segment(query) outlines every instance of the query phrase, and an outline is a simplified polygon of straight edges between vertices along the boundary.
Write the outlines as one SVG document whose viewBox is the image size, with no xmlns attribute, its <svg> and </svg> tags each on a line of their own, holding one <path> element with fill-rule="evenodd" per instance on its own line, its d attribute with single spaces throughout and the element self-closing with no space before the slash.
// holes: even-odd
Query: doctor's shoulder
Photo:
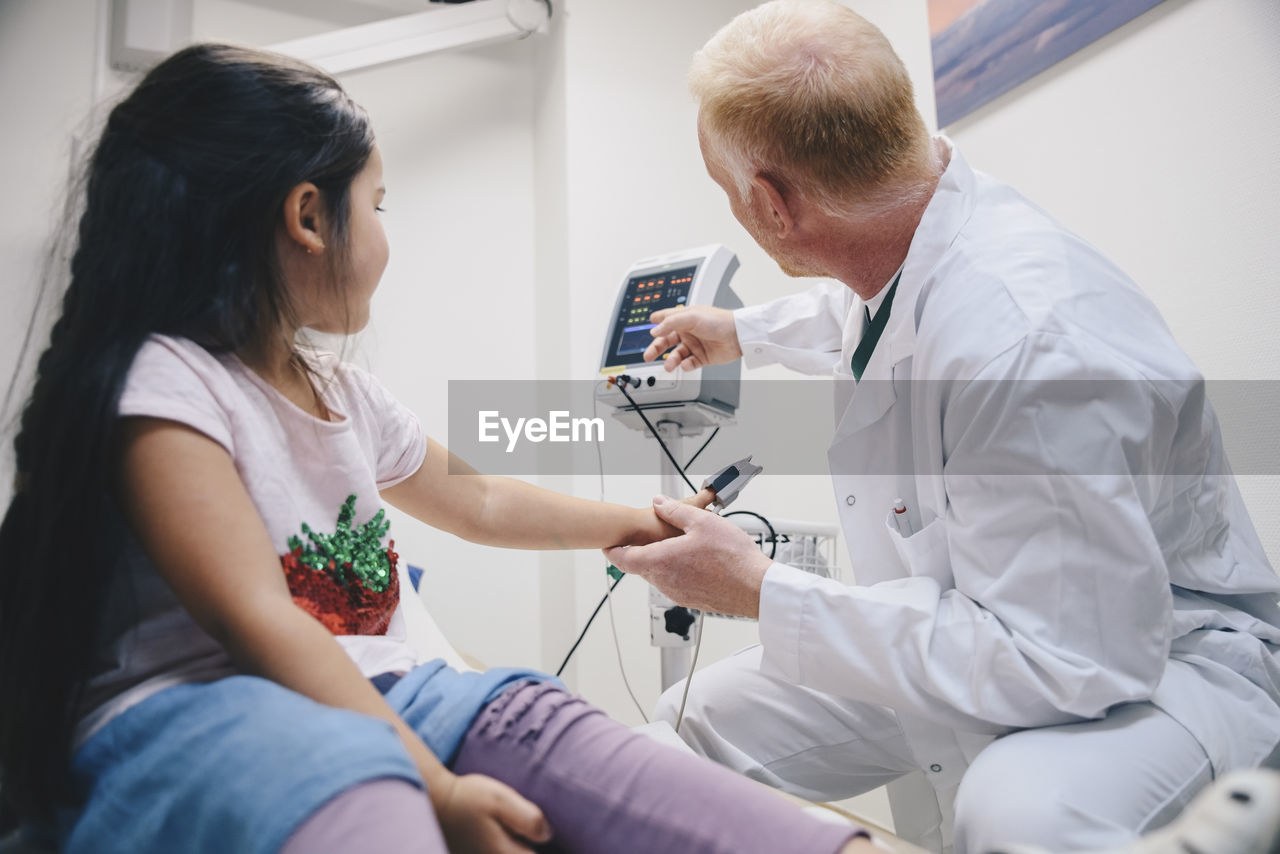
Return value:
<svg viewBox="0 0 1280 854">
<path fill-rule="evenodd" d="M 914 307 L 916 329 L 912 376 L 918 379 L 962 381 L 976 376 L 982 368 L 1003 353 L 1019 345 L 1034 328 L 1032 320 L 1014 297 L 1000 273 L 969 263 L 963 256 L 952 255 L 941 262 L 927 276 Z"/>
<path fill-rule="evenodd" d="M 1152 302 L 1126 273 L 1091 245 L 1034 208 L 1029 216 L 1002 230 L 983 223 L 967 223 L 926 276 L 915 309 L 917 321 L 914 376 L 954 380 L 975 376 L 992 360 L 1034 338 L 1042 342 L 1067 337 L 1087 352 L 1086 361 L 1111 360 L 1107 355 L 1128 366 L 1116 366 L 1123 374 L 1134 368 L 1140 375 L 1157 366 L 1163 376 L 1174 363 L 1178 374 L 1193 372 Z M 1061 360 L 1063 348 L 1048 346 Z"/>
</svg>

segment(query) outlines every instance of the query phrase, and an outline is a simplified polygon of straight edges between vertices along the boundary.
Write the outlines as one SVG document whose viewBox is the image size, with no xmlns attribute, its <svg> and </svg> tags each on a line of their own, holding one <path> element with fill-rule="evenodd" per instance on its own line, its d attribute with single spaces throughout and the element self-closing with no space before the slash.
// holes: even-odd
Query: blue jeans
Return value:
<svg viewBox="0 0 1280 854">
<path fill-rule="evenodd" d="M 379 719 L 318 703 L 267 680 L 240 675 L 211 683 L 180 685 L 160 692 L 114 718 L 75 753 L 72 771 L 86 794 L 86 803 L 61 815 L 59 832 L 64 852 L 236 852 L 274 854 L 302 820 L 336 795 L 364 781 L 398 777 L 422 786 L 421 778 L 391 724 Z M 504 669 L 462 674 L 435 660 L 414 669 L 385 693 L 387 702 L 446 764 L 453 759 L 469 726 L 486 703 L 514 682 L 551 679 L 529 671 Z"/>
</svg>

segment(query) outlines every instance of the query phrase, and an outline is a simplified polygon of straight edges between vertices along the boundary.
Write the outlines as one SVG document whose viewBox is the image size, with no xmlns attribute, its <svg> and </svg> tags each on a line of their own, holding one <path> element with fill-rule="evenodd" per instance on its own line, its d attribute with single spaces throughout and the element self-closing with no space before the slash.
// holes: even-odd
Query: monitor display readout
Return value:
<svg viewBox="0 0 1280 854">
<path fill-rule="evenodd" d="M 643 353 L 652 341 L 650 331 L 654 325 L 649 318 L 655 311 L 685 305 L 698 266 L 694 265 L 676 270 L 639 275 L 630 278 L 617 316 L 613 324 L 611 342 L 605 367 L 643 363 Z"/>
</svg>

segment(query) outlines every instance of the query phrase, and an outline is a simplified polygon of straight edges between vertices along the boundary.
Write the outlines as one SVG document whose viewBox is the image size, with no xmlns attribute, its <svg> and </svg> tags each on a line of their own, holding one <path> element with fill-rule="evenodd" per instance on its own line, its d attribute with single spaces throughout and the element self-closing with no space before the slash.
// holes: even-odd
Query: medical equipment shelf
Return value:
<svg viewBox="0 0 1280 854">
<path fill-rule="evenodd" d="M 832 524 L 769 517 L 769 521 L 778 539 L 774 560 L 800 570 L 824 577 L 843 580 L 843 575 L 837 558 L 838 526 Z M 752 537 L 765 554 L 770 554 L 772 544 L 769 530 L 762 521 L 753 516 L 735 515 L 728 519 Z M 708 616 L 724 619 L 746 620 L 750 618 L 707 612 Z"/>
</svg>

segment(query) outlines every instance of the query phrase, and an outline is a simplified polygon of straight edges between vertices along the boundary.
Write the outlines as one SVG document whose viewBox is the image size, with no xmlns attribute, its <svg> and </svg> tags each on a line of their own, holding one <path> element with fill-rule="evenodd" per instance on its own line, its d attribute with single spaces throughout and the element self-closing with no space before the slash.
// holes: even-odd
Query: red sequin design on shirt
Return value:
<svg viewBox="0 0 1280 854">
<path fill-rule="evenodd" d="M 384 635 L 399 601 L 398 555 L 394 550 L 394 540 L 389 540 L 384 548 L 379 541 L 387 526 L 380 510 L 372 521 L 354 531 L 350 525 L 355 496 L 351 496 L 339 515 L 337 531 L 332 535 L 317 535 L 305 524 L 302 529 L 311 542 L 304 544 L 299 537 L 290 537 L 291 550 L 279 556 L 294 603 L 318 620 L 334 635 Z M 340 562 L 330 555 L 336 552 L 347 559 Z M 368 572 L 368 566 L 375 566 L 373 573 Z"/>
<path fill-rule="evenodd" d="M 329 574 L 310 569 L 297 560 L 300 548 L 281 556 L 289 588 L 295 603 L 321 622 L 334 635 L 380 635 L 386 633 L 392 615 L 399 601 L 399 581 L 397 573 L 393 573 L 386 589 L 379 593 L 368 590 L 358 581 L 345 588 Z M 390 541 L 387 551 L 393 571 L 397 565 L 398 555 L 393 551 L 394 541 Z"/>
</svg>

